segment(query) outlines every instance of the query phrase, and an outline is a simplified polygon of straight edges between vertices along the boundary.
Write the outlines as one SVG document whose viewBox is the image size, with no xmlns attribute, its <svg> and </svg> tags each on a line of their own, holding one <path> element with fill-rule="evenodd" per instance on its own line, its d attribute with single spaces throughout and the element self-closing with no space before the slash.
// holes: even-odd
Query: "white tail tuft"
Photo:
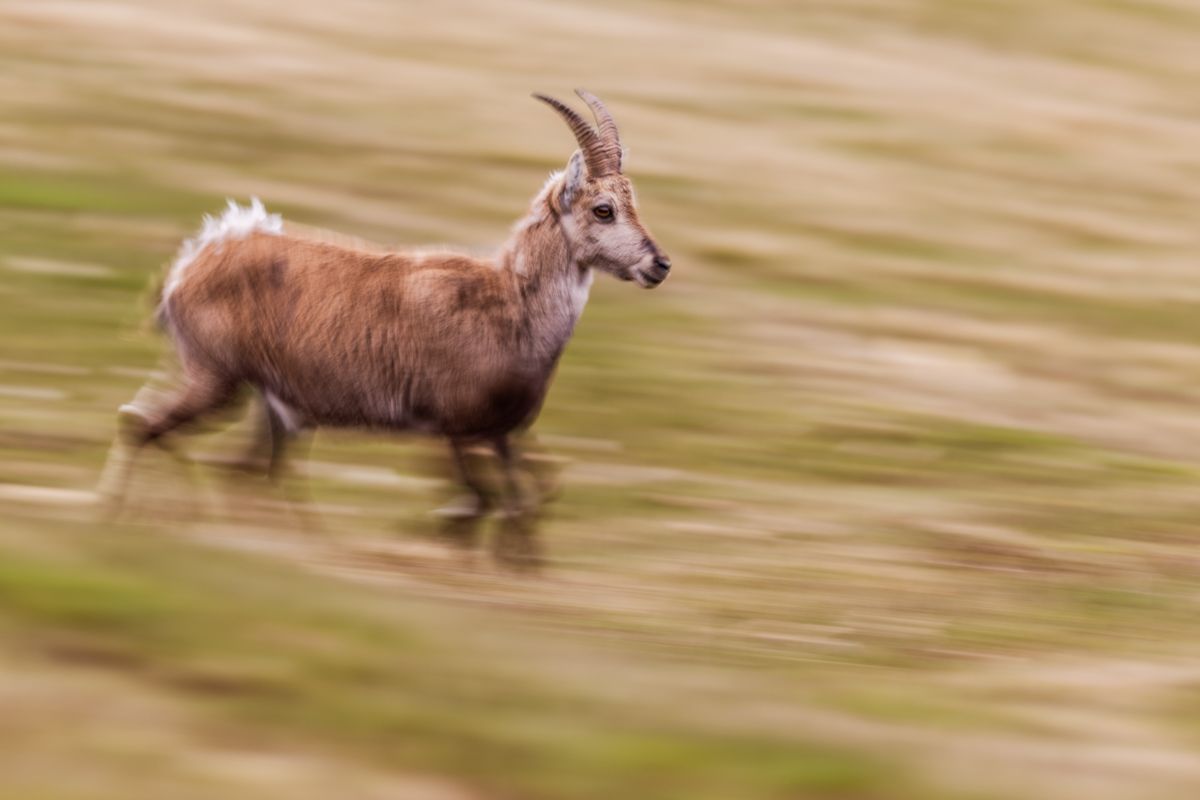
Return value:
<svg viewBox="0 0 1200 800">
<path fill-rule="evenodd" d="M 281 215 L 268 213 L 260 200 L 253 196 L 249 206 L 240 208 L 234 200 L 227 200 L 227 209 L 218 218 L 205 214 L 200 232 L 194 237 L 184 241 L 169 271 L 164 287 L 163 298 L 166 299 L 178 284 L 185 269 L 207 245 L 227 240 L 243 238 L 255 232 L 279 235 L 283 233 L 283 223 Z"/>
</svg>

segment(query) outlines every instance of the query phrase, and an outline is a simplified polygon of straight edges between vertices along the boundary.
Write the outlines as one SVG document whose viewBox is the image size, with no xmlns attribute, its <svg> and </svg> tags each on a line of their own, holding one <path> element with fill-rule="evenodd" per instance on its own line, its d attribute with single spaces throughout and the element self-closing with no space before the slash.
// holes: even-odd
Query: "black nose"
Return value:
<svg viewBox="0 0 1200 800">
<path fill-rule="evenodd" d="M 664 272 L 670 271 L 671 263 L 670 259 L 663 255 L 656 255 L 653 261 L 653 264 Z"/>
</svg>

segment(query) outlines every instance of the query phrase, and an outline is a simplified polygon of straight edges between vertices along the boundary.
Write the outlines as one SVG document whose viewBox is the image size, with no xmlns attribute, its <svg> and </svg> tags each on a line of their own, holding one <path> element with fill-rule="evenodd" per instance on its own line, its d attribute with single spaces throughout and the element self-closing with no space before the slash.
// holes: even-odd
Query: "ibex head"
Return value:
<svg viewBox="0 0 1200 800">
<path fill-rule="evenodd" d="M 639 219 L 632 184 L 621 172 L 622 149 L 616 124 L 608 110 L 598 98 L 582 89 L 575 91 L 591 108 L 598 125 L 594 127 L 561 101 L 539 94 L 533 96 L 550 105 L 563 117 L 573 132 L 580 147 L 569 160 L 559 192 L 552 200 L 562 222 L 562 228 L 570 240 L 576 262 L 585 267 L 595 267 L 621 279 L 637 281 L 644 288 L 655 288 L 667 277 L 671 264 L 669 257 L 661 250 Z"/>
</svg>

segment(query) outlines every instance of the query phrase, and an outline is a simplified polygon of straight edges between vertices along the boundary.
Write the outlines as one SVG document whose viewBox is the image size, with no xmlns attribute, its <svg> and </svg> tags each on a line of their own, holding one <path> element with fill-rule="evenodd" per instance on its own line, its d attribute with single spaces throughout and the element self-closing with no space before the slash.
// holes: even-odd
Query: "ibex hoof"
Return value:
<svg viewBox="0 0 1200 800">
<path fill-rule="evenodd" d="M 445 505 L 433 510 L 431 514 L 436 518 L 449 522 L 475 520 L 480 518 L 486 513 L 486 504 L 479 498 L 472 496 L 462 496 L 452 500 Z"/>
<path fill-rule="evenodd" d="M 270 465 L 266 459 L 249 456 L 230 458 L 223 458 L 218 456 L 197 459 L 198 463 L 224 470 L 233 480 L 238 480 L 247 475 L 260 476 L 269 475 Z"/>
<path fill-rule="evenodd" d="M 541 554 L 536 548 L 523 547 L 521 548 L 498 548 L 494 555 L 496 562 L 501 566 L 516 572 L 529 573 L 539 572 L 544 564 Z"/>
<path fill-rule="evenodd" d="M 518 571 L 527 572 L 537 571 L 542 565 L 543 561 L 540 548 L 531 521 L 528 516 L 510 513 L 501 520 L 501 525 L 494 543 L 493 556 L 499 565 Z"/>
</svg>

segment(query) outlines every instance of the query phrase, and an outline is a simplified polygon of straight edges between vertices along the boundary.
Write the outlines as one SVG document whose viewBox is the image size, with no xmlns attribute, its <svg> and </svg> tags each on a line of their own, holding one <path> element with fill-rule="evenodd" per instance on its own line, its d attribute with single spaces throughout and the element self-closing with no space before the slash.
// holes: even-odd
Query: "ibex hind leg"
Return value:
<svg viewBox="0 0 1200 800">
<path fill-rule="evenodd" d="M 521 472 L 518 461 L 506 436 L 495 440 L 494 445 L 502 469 L 505 489 L 504 509 L 494 547 L 494 556 L 499 563 L 521 570 L 536 570 L 542 565 L 543 559 L 536 533 L 536 508 L 530 502 L 521 486 Z"/>
<path fill-rule="evenodd" d="M 231 479 L 240 481 L 247 475 L 259 477 L 270 477 L 277 454 L 277 449 L 282 447 L 276 440 L 274 414 L 264 395 L 256 392 L 249 404 L 251 408 L 248 416 L 252 418 L 248 442 L 240 453 L 231 457 L 215 457 L 207 459 L 206 463 L 227 472 Z"/>
<path fill-rule="evenodd" d="M 105 515 L 110 518 L 118 516 L 124 507 L 134 466 L 145 445 L 154 443 L 186 465 L 188 461 L 163 438 L 176 429 L 222 407 L 232 399 L 234 386 L 207 373 L 190 374 L 184 385 L 173 393 L 165 396 L 153 387 L 144 387 L 132 402 L 121 407 L 118 413 L 118 432 L 105 466 L 97 492 Z"/>
<path fill-rule="evenodd" d="M 142 449 L 141 433 L 145 425 L 144 413 L 135 401 L 120 407 L 117 417 L 117 434 L 109 450 L 96 492 L 103 516 L 108 519 L 116 519 L 124 509 L 130 479 L 138 456 Z"/>
<path fill-rule="evenodd" d="M 217 460 L 209 462 L 226 471 L 226 477 L 240 485 L 248 475 L 266 479 L 276 490 L 280 491 L 289 509 L 306 533 L 316 533 L 322 530 L 319 516 L 314 509 L 306 478 L 301 471 L 293 468 L 293 464 L 304 461 L 308 447 L 311 443 L 311 430 L 301 415 L 266 389 L 258 388 L 252 403 L 253 419 L 249 443 L 241 454 L 233 459 Z"/>
<path fill-rule="evenodd" d="M 272 395 L 264 394 L 265 424 L 269 441 L 266 456 L 266 473 L 269 480 L 282 490 L 291 510 L 306 533 L 320 533 L 323 529 L 320 518 L 313 504 L 307 477 L 292 466 L 298 461 L 305 461 L 312 441 L 312 433 L 298 414 Z"/>
</svg>

